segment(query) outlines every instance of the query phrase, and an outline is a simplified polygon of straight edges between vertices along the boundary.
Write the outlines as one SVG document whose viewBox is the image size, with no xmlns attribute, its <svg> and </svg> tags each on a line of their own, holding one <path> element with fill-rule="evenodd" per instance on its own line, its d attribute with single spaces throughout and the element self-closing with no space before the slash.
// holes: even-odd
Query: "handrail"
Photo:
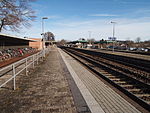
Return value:
<svg viewBox="0 0 150 113">
<path fill-rule="evenodd" d="M 49 48 L 46 49 L 44 49 L 39 52 L 35 54 L 25 58 L 14 63 L 10 65 L 0 69 L 0 73 L 6 70 L 7 72 L 6 71 L 4 76 L 3 74 L 4 77 L 7 73 L 11 72 L 12 77 L 11 77 L 3 83 L 1 85 L 0 83 L 0 88 L 1 88 L 5 85 L 10 81 L 13 80 L 13 88 L 15 91 L 16 87 L 16 80 L 15 80 L 17 75 L 18 75 L 23 71 L 25 70 L 26 76 L 28 73 L 28 67 L 32 65 L 33 65 L 33 69 L 35 65 L 35 61 L 37 65 L 38 64 L 40 57 L 43 61 L 44 56 L 45 58 L 45 53 L 46 55 L 49 51 Z M 19 66 L 23 66 L 23 68 L 17 72 Z M 0 76 L 1 78 L 1 74 Z"/>
</svg>

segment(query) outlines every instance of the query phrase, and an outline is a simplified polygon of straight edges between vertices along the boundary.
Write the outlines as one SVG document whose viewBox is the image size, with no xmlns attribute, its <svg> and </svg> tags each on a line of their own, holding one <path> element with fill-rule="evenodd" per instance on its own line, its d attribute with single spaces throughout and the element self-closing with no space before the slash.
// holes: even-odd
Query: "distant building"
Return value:
<svg viewBox="0 0 150 113">
<path fill-rule="evenodd" d="M 88 41 L 84 40 L 78 40 L 74 41 L 68 42 L 68 46 L 82 48 L 86 48 L 88 43 Z"/>
</svg>

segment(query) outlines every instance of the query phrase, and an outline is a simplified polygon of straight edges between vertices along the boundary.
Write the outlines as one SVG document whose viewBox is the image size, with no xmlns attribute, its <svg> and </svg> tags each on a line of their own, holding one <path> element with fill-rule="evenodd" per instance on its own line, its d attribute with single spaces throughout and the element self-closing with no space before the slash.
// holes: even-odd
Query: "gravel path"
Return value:
<svg viewBox="0 0 150 113">
<path fill-rule="evenodd" d="M 16 87 L 17 85 L 17 90 L 14 91 L 9 88 L 4 88 L 0 89 L 0 113 L 76 113 L 76 110 L 73 99 L 66 77 L 65 72 L 63 69 L 63 67 L 60 63 L 61 56 L 57 50 L 58 49 L 53 48 L 49 55 L 44 62 L 43 62 L 33 70 L 32 70 L 28 76 L 26 76 L 22 74 L 17 78 L 17 82 Z M 11 83 L 10 82 L 9 87 L 11 87 Z"/>
</svg>

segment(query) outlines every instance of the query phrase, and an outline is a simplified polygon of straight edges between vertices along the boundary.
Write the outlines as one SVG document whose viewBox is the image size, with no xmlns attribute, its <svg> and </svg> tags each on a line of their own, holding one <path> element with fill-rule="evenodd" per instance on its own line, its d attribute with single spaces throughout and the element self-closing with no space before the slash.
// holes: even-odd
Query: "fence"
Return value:
<svg viewBox="0 0 150 113">
<path fill-rule="evenodd" d="M 9 81 L 13 80 L 13 88 L 15 91 L 16 87 L 16 76 L 18 75 L 25 70 L 25 73 L 27 76 L 28 72 L 28 68 L 32 66 L 33 69 L 35 65 L 38 64 L 39 60 L 43 60 L 43 59 L 45 56 L 49 51 L 49 49 L 45 49 L 31 56 L 25 58 L 10 65 L 1 69 L 0 70 L 0 77 L 2 77 L 9 73 L 11 76 L 11 77 L 1 84 L 0 83 L 0 88 L 4 87 Z"/>
</svg>

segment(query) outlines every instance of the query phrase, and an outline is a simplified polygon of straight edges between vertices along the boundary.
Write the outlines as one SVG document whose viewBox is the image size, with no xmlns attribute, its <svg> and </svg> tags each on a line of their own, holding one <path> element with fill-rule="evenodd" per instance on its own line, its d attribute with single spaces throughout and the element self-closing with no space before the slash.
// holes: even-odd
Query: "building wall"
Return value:
<svg viewBox="0 0 150 113">
<path fill-rule="evenodd" d="M 43 47 L 43 41 L 42 43 L 41 39 L 34 39 L 36 38 L 32 39 L 34 38 L 30 39 L 35 41 L 33 42 L 29 42 L 29 47 L 35 48 L 39 50 L 41 50 Z"/>
<path fill-rule="evenodd" d="M 35 48 L 39 50 L 43 49 L 42 48 L 42 44 L 43 46 L 42 42 L 29 42 L 29 47 Z"/>
</svg>

